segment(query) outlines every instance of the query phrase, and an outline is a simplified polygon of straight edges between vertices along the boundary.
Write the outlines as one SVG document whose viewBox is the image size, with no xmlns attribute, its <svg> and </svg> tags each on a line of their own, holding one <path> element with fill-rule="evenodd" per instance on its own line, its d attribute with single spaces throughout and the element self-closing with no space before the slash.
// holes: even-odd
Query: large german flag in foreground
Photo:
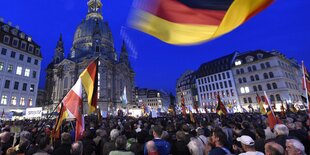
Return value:
<svg viewBox="0 0 310 155">
<path fill-rule="evenodd" d="M 140 2 L 134 3 L 132 16 L 129 20 L 129 25 L 134 28 L 149 34 L 165 42 L 172 44 L 186 45 L 187 44 L 195 44 L 215 38 L 231 31 L 264 9 L 271 4 L 273 0 L 199 0 L 137 0 Z"/>
<path fill-rule="evenodd" d="M 81 73 L 80 77 L 86 93 L 87 95 L 88 102 L 89 108 L 89 113 L 94 112 L 97 108 L 98 90 L 98 58 L 97 58 L 89 64 L 87 68 Z"/>
</svg>

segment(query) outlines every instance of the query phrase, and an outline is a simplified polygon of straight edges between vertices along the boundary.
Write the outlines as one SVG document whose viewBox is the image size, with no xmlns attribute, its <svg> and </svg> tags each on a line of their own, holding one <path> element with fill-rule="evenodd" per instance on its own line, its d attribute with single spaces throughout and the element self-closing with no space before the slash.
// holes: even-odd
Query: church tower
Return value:
<svg viewBox="0 0 310 155">
<path fill-rule="evenodd" d="M 62 39 L 62 35 L 61 33 L 58 41 L 54 52 L 54 56 L 53 60 L 55 64 L 59 63 L 60 62 L 64 59 L 64 45 Z"/>
<path fill-rule="evenodd" d="M 125 63 L 129 68 L 130 66 L 130 61 L 129 63 L 128 53 L 126 48 L 126 44 L 124 40 L 123 42 L 120 55 L 119 62 L 121 63 Z"/>
<path fill-rule="evenodd" d="M 88 13 L 86 19 L 87 21 L 90 18 L 99 18 L 101 20 L 103 19 L 102 12 L 102 4 L 100 0 L 89 0 L 87 4 L 88 6 Z"/>
</svg>

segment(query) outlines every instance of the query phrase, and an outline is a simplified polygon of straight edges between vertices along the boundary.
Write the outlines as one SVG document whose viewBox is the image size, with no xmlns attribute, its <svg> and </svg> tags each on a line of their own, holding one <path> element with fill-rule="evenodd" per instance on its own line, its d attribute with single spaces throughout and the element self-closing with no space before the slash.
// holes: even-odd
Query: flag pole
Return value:
<svg viewBox="0 0 310 155">
<path fill-rule="evenodd" d="M 271 106 L 270 107 L 270 102 L 268 97 L 265 91 L 264 90 L 264 94 L 266 99 L 268 103 L 268 106 L 274 117 L 275 118 L 276 118 L 273 110 Z"/>
<path fill-rule="evenodd" d="M 303 77 L 303 81 L 306 94 L 306 101 L 308 109 L 309 109 L 309 104 L 308 91 L 307 88 L 308 90 L 307 85 L 306 81 L 307 82 L 306 80 L 306 76 L 304 64 L 304 61 L 302 61 L 302 65 Z"/>
</svg>

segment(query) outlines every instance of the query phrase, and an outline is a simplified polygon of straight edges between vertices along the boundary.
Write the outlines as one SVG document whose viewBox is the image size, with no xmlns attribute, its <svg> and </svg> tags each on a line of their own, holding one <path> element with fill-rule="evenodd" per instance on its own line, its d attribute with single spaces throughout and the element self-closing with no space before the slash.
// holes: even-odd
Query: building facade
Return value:
<svg viewBox="0 0 310 155">
<path fill-rule="evenodd" d="M 274 51 L 268 52 L 260 50 L 257 50 L 239 54 L 234 61 L 233 69 L 233 73 L 235 78 L 235 82 L 237 86 L 237 91 L 239 99 L 244 108 L 247 109 L 252 106 L 255 109 L 259 108 L 256 99 L 257 93 L 260 97 L 264 95 L 263 91 L 265 91 L 269 98 L 272 105 L 276 107 L 275 111 L 280 111 L 281 103 L 285 102 L 289 104 L 295 104 L 302 101 L 301 96 L 303 95 L 302 86 L 302 71 L 300 66 L 295 60 L 286 58 L 284 55 L 279 52 Z"/>
<path fill-rule="evenodd" d="M 181 107 L 182 97 L 184 98 L 185 106 L 190 107 L 194 107 L 194 105 L 195 105 L 199 106 L 199 102 L 198 93 L 196 85 L 196 72 L 189 70 L 187 71 L 186 71 L 177 79 L 176 90 L 176 94 L 177 104 L 180 108 Z"/>
<path fill-rule="evenodd" d="M 231 54 L 214 60 L 206 63 L 202 64 L 197 71 L 196 85 L 197 85 L 198 96 L 201 107 L 207 107 L 208 110 L 215 109 L 218 100 L 216 95 L 219 95 L 222 101 L 226 106 L 231 105 L 235 105 L 230 108 L 235 107 L 234 111 L 239 110 L 237 105 L 240 103 L 237 95 L 237 91 L 233 75 L 232 69 L 232 65 L 234 60 L 238 53 L 236 52 Z"/>
<path fill-rule="evenodd" d="M 103 110 L 116 110 L 117 107 L 121 105 L 120 97 L 123 93 L 124 87 L 126 87 L 128 104 L 135 104 L 134 95 L 134 91 L 135 85 L 134 81 L 135 73 L 130 64 L 126 47 L 124 41 L 121 50 L 120 55 L 118 56 L 114 47 L 113 37 L 111 31 L 107 22 L 103 20 L 102 11 L 102 4 L 100 0 L 90 0 L 87 2 L 88 12 L 86 16 L 78 26 L 75 33 L 72 47 L 68 58 L 64 56 L 64 49 L 61 35 L 54 51 L 54 58 L 46 70 L 47 75 L 46 80 L 46 86 L 47 98 L 55 104 L 52 105 L 56 106 L 73 86 L 81 72 L 85 69 L 90 62 L 99 56 L 98 85 L 98 106 Z M 84 105 L 86 105 L 87 100 L 84 96 Z M 84 106 L 84 112 L 86 112 L 88 107 Z"/>
<path fill-rule="evenodd" d="M 0 105 L 0 109 L 6 112 L 12 111 L 20 113 L 25 111 L 26 107 L 35 107 L 39 81 L 40 69 L 42 57 L 41 55 L 40 46 L 33 40 L 31 36 L 19 30 L 19 27 L 13 27 L 10 22 L 6 23 L 2 20 L 0 22 L 0 89 L 0 94 L 1 98 Z"/>
<path fill-rule="evenodd" d="M 154 110 L 167 111 L 169 107 L 170 103 L 170 98 L 169 94 L 163 91 L 151 89 L 143 88 L 138 88 L 137 86 L 135 93 L 136 91 L 136 99 L 138 104 L 137 105 L 141 108 L 143 105 L 149 108 L 149 110 Z"/>
</svg>

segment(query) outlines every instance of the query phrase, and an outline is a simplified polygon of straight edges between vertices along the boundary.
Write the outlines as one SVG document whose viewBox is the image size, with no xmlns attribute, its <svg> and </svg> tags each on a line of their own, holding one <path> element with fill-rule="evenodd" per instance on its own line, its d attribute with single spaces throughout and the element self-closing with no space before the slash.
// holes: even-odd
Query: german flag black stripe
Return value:
<svg viewBox="0 0 310 155">
<path fill-rule="evenodd" d="M 228 10 L 233 1 L 234 0 L 177 0 L 180 2 L 188 6 L 189 7 L 198 9 L 202 9 L 217 10 Z"/>
</svg>

